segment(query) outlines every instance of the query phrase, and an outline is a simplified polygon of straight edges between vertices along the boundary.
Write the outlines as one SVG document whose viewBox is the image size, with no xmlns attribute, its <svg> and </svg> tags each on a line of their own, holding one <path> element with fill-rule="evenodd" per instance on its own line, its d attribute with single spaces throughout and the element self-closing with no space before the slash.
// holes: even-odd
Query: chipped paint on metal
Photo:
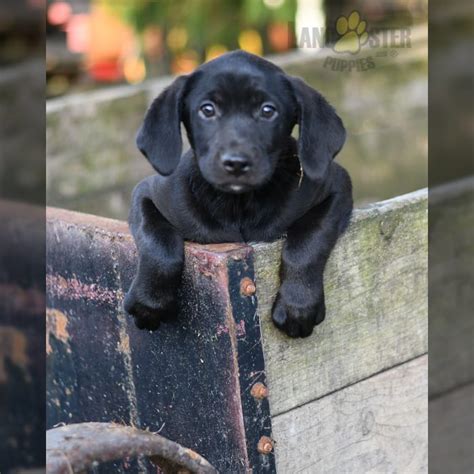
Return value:
<svg viewBox="0 0 474 474">
<path fill-rule="evenodd" d="M 108 304 L 115 305 L 117 300 L 122 300 L 124 294 L 119 290 L 114 290 L 102 287 L 94 283 L 90 284 L 84 283 L 75 278 L 66 278 L 58 274 L 48 274 L 46 277 L 47 291 L 49 295 L 55 298 L 61 298 L 67 300 L 73 300 L 77 301 L 86 300 L 90 300 L 96 302 L 100 302 Z"/>
<path fill-rule="evenodd" d="M 24 374 L 27 381 L 30 381 L 31 379 L 28 369 L 29 364 L 28 349 L 28 342 L 25 334 L 18 329 L 11 326 L 2 326 L 0 329 L 0 383 L 5 383 L 8 381 L 7 364 L 8 359 L 12 364 L 21 369 Z"/>
<path fill-rule="evenodd" d="M 48 308 L 46 310 L 46 351 L 48 355 L 52 352 L 52 348 L 50 342 L 50 336 L 52 335 L 58 340 L 62 342 L 67 345 L 67 351 L 70 352 L 71 350 L 69 346 L 69 335 L 67 327 L 68 323 L 68 318 L 66 314 L 56 309 Z"/>
<path fill-rule="evenodd" d="M 241 320 L 237 323 L 235 323 L 235 333 L 237 338 L 244 337 L 246 336 L 245 321 Z M 219 324 L 218 323 L 216 332 L 219 337 L 222 334 L 228 334 L 229 330 L 227 326 L 223 324 Z"/>
<path fill-rule="evenodd" d="M 130 339 L 127 330 L 126 322 L 125 320 L 126 316 L 120 308 L 117 316 L 120 322 L 119 335 L 119 341 L 116 348 L 122 353 L 125 370 L 127 375 L 126 380 L 123 381 L 126 393 L 129 403 L 130 423 L 131 421 L 132 426 L 140 426 L 140 421 L 137 404 L 137 396 L 133 373 L 133 366 L 130 345 Z"/>
<path fill-rule="evenodd" d="M 127 376 L 124 385 L 129 402 L 130 423 L 134 426 L 140 426 L 140 419 L 138 411 L 136 386 L 134 382 L 133 365 L 130 344 L 130 338 L 127 329 L 127 316 L 124 312 L 122 305 L 123 297 L 116 298 L 117 318 L 119 322 L 119 341 L 117 345 L 118 350 L 122 353 L 125 369 Z M 119 289 L 122 285 L 121 276 L 118 271 L 117 256 L 112 248 L 113 268 L 113 272 Z M 138 463 L 141 468 L 145 469 L 141 459 L 139 459 Z"/>
</svg>

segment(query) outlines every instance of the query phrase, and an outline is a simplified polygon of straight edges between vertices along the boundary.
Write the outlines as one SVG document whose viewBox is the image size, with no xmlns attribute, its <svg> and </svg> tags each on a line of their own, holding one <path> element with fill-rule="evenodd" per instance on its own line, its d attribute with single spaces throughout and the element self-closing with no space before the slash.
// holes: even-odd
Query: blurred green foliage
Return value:
<svg viewBox="0 0 474 474">
<path fill-rule="evenodd" d="M 215 44 L 220 44 L 230 49 L 238 48 L 238 36 L 240 31 L 246 28 L 254 28 L 261 34 L 264 52 L 270 52 L 271 48 L 267 40 L 266 27 L 273 22 L 290 22 L 294 21 L 296 9 L 296 0 L 271 1 L 255 0 L 165 0 L 161 1 L 151 0 L 120 1 L 114 0 L 96 0 L 97 3 L 105 6 L 118 15 L 135 30 L 138 35 L 142 35 L 148 27 L 159 27 L 166 33 L 171 27 L 182 27 L 186 29 L 189 38 L 187 46 L 202 55 L 206 47 Z"/>
</svg>

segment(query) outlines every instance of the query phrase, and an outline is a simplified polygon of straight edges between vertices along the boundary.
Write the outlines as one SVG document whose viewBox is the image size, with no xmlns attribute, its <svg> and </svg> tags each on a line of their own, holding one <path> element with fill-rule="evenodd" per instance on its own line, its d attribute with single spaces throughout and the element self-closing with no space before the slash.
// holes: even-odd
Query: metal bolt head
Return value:
<svg viewBox="0 0 474 474">
<path fill-rule="evenodd" d="M 262 436 L 259 441 L 257 447 L 258 452 L 262 454 L 269 454 L 273 449 L 273 443 L 272 439 L 266 436 Z"/>
<path fill-rule="evenodd" d="M 268 389 L 263 383 L 259 382 L 256 382 L 252 387 L 250 392 L 252 396 L 256 399 L 260 400 L 268 397 Z"/>
<path fill-rule="evenodd" d="M 256 290 L 255 284 L 250 278 L 246 277 L 241 280 L 240 289 L 242 295 L 246 296 L 250 296 L 254 294 L 255 294 Z"/>
</svg>

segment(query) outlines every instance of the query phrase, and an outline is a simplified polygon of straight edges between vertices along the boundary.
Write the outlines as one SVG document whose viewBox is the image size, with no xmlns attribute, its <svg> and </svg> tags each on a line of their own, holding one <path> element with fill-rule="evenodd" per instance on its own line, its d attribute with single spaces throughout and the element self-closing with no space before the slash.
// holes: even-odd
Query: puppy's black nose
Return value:
<svg viewBox="0 0 474 474">
<path fill-rule="evenodd" d="M 229 173 L 235 176 L 239 176 L 248 172 L 251 166 L 247 158 L 241 156 L 224 154 L 221 159 L 222 163 L 225 170 Z"/>
</svg>

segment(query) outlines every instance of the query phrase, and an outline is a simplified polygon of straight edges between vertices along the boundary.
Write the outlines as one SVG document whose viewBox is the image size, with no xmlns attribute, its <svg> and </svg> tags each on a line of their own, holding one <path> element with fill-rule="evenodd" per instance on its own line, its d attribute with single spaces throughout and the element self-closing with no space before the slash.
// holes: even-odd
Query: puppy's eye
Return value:
<svg viewBox="0 0 474 474">
<path fill-rule="evenodd" d="M 269 104 L 263 104 L 260 111 L 260 116 L 266 119 L 272 119 L 277 113 L 276 109 L 273 105 Z"/>
<path fill-rule="evenodd" d="M 216 115 L 216 111 L 214 105 L 210 103 L 205 103 L 201 105 L 200 110 L 201 113 L 204 117 L 209 118 L 213 117 Z"/>
</svg>

